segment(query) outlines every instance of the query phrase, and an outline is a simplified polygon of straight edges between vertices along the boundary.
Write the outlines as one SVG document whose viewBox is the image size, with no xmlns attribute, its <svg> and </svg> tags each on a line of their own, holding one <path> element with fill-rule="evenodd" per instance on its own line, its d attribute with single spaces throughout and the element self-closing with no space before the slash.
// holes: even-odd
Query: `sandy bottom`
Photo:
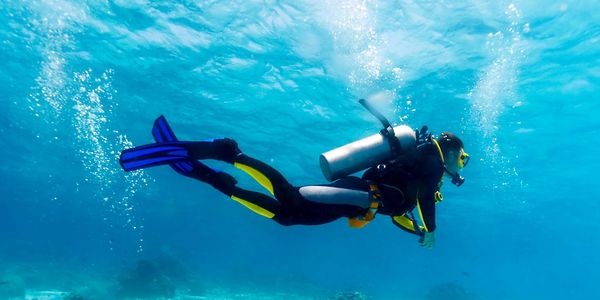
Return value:
<svg viewBox="0 0 600 300">
<path fill-rule="evenodd" d="M 328 298 L 318 298 L 310 296 L 303 296 L 286 293 L 241 293 L 231 292 L 221 289 L 214 289 L 216 290 L 209 291 L 204 295 L 200 296 L 184 295 L 180 295 L 170 298 L 142 298 L 145 299 L 162 299 L 185 300 L 204 300 L 208 299 L 215 300 L 224 300 L 228 299 L 232 300 L 241 299 L 262 299 L 266 300 L 275 299 L 305 300 L 326 299 Z M 53 290 L 27 290 L 24 298 L 18 297 L 8 298 L 8 300 L 18 299 L 35 300 L 77 300 L 98 299 L 100 298 L 86 298 L 82 296 L 76 296 L 69 292 Z M 141 298 L 125 298 L 128 299 L 143 299 Z M 336 299 L 333 297 L 329 299 Z"/>
</svg>

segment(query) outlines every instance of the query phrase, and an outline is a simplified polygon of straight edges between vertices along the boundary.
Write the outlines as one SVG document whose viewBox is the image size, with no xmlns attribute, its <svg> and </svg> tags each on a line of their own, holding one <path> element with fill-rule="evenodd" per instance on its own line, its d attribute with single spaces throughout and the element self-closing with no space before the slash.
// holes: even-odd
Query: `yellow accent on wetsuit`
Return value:
<svg viewBox="0 0 600 300">
<path fill-rule="evenodd" d="M 422 214 L 422 213 L 419 202 L 419 195 L 417 191 L 417 206 L 420 218 L 421 218 L 423 225 L 424 228 L 426 232 L 430 232 L 429 231 L 427 227 L 426 223 Z"/>
<path fill-rule="evenodd" d="M 439 147 L 439 143 L 434 139 L 432 139 L 433 143 L 436 147 L 439 153 L 440 157 L 442 161 L 442 163 L 446 163 L 445 162 L 444 158 L 443 153 L 440 146 Z"/>
<path fill-rule="evenodd" d="M 234 166 L 240 169 L 248 174 L 273 195 L 274 195 L 274 192 L 273 185 L 269 179 L 262 173 L 255 169 L 247 165 L 236 162 L 235 161 Z"/>
<path fill-rule="evenodd" d="M 414 226 L 413 222 L 404 215 L 399 216 L 392 216 L 393 220 L 403 227 L 410 230 L 414 232 Z M 419 191 L 417 191 L 416 199 L 418 204 L 416 205 L 418 210 L 419 216 L 424 226 L 419 226 L 420 229 L 426 231 L 424 232 L 429 232 L 425 221 L 422 213 L 419 201 Z M 433 143 L 436 147 L 440 156 L 442 163 L 445 163 L 443 153 L 439 144 L 435 139 L 431 139 Z M 435 192 L 434 197 L 437 204 L 439 202 L 444 198 L 439 190 Z M 442 182 L 443 180 L 443 174 L 439 181 Z"/>
<path fill-rule="evenodd" d="M 414 224 L 406 215 L 403 215 L 399 216 L 393 216 L 392 218 L 396 223 L 400 225 L 404 228 L 413 232 L 414 232 Z"/>
<path fill-rule="evenodd" d="M 270 219 L 274 217 L 275 214 L 259 206 L 248 201 L 247 201 L 235 196 L 231 196 L 232 199 L 240 203 L 256 213 Z"/>
<path fill-rule="evenodd" d="M 436 202 L 436 204 L 442 201 L 443 200 L 443 196 L 440 191 L 441 185 L 443 181 L 443 175 L 442 175 L 438 189 L 434 195 L 434 198 Z M 442 163 L 445 163 L 445 161 L 440 145 L 439 147 L 439 143 L 434 139 L 432 140 L 437 149 L 440 156 Z"/>
</svg>

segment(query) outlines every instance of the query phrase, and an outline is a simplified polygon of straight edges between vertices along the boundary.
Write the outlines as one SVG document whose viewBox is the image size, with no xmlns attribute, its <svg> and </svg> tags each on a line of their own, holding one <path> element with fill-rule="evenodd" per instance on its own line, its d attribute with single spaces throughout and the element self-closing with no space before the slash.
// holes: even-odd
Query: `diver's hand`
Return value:
<svg viewBox="0 0 600 300">
<path fill-rule="evenodd" d="M 435 244 L 435 232 L 424 232 L 424 235 L 421 242 L 420 240 L 420 243 L 421 247 L 429 249 L 433 248 Z"/>
</svg>

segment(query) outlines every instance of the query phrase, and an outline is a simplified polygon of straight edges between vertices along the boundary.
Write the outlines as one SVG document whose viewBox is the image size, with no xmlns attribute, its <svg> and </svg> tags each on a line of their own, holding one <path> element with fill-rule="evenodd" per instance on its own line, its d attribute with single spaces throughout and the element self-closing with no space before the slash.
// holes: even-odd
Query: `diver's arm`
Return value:
<svg viewBox="0 0 600 300">
<path fill-rule="evenodd" d="M 423 238 L 419 241 L 422 247 L 427 248 L 433 248 L 435 244 L 435 234 L 436 224 L 435 219 L 436 215 L 435 198 L 435 194 L 438 189 L 438 183 L 431 181 L 426 184 L 420 191 L 424 191 L 424 194 L 418 198 L 417 205 L 419 212 L 423 225 Z"/>
<path fill-rule="evenodd" d="M 425 232 L 434 232 L 436 228 L 436 204 L 435 195 L 439 189 L 439 184 L 443 174 L 444 170 L 443 168 L 436 159 L 431 159 L 424 163 L 423 168 L 424 171 L 420 177 L 417 196 L 417 206 L 420 218 L 421 218 Z"/>
<path fill-rule="evenodd" d="M 435 219 L 436 215 L 435 200 L 434 195 L 435 191 L 430 193 L 428 190 L 423 196 L 420 196 L 417 202 L 417 206 L 419 213 L 419 215 L 422 221 L 424 232 L 431 232 L 435 231 L 436 227 L 436 221 Z"/>
</svg>

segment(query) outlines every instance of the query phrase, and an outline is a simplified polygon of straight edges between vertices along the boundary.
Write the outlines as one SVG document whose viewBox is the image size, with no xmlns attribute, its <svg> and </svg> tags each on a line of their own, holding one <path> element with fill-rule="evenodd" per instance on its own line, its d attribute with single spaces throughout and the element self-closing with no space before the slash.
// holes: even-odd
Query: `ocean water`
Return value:
<svg viewBox="0 0 600 300">
<path fill-rule="evenodd" d="M 600 126 L 600 18 L 597 1 L 381 1 L 359 0 L 253 1 L 42 0 L 6 1 L 0 7 L 0 234 L 0 299 L 451 299 L 599 299 L 600 272 L 600 203 L 596 197 Z M 181 139 L 194 140 L 226 136 L 235 138 L 244 152 L 273 165 L 296 185 L 325 183 L 317 162 L 320 153 L 379 131 L 380 124 L 356 102 L 367 97 L 391 122 L 416 128 L 426 124 L 433 132 L 451 131 L 460 135 L 473 159 L 463 173 L 467 181 L 462 187 L 444 185 L 445 200 L 437 207 L 437 247 L 422 250 L 415 237 L 399 230 L 383 215 L 361 230 L 349 228 L 343 220 L 320 226 L 283 227 L 254 213 L 203 184 L 180 176 L 166 166 L 125 174 L 117 164 L 120 150 L 153 141 L 150 131 L 154 119 L 164 113 Z M 245 186 L 261 189 L 249 177 L 225 164 L 208 163 L 233 174 Z"/>
</svg>

